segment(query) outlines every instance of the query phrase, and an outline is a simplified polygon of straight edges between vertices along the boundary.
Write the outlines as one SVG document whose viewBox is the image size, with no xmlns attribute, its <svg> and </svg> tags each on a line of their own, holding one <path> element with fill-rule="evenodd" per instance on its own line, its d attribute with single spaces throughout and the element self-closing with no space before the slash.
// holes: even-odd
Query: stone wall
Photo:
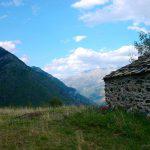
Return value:
<svg viewBox="0 0 150 150">
<path fill-rule="evenodd" d="M 150 113 L 150 73 L 146 73 L 148 74 L 145 74 L 133 76 L 116 77 L 116 78 L 105 79 L 105 90 L 106 100 L 112 107 L 117 106 L 125 107 L 125 108 L 130 110 L 134 109 L 138 109 L 141 112 Z"/>
</svg>

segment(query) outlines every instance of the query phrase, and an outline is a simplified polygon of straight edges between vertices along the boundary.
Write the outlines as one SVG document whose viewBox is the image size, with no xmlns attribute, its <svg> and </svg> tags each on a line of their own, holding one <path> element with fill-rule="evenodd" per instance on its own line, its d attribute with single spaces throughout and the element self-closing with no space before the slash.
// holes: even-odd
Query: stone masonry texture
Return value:
<svg viewBox="0 0 150 150">
<path fill-rule="evenodd" d="M 145 113 L 150 113 L 150 73 L 144 73 L 139 75 L 125 76 L 124 76 L 116 78 L 111 78 L 107 80 L 105 80 L 105 86 L 106 100 L 111 107 L 119 106 L 120 107 L 124 107 L 124 108 L 133 110 L 135 109 Z"/>
</svg>

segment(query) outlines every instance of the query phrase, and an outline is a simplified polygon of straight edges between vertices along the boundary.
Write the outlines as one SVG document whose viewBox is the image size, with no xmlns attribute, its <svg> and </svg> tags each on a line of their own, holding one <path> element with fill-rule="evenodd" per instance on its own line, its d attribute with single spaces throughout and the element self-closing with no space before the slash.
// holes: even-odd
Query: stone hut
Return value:
<svg viewBox="0 0 150 150">
<path fill-rule="evenodd" d="M 105 92 L 106 100 L 111 107 L 113 107 L 120 106 L 130 110 L 136 109 L 140 111 L 140 112 L 149 113 L 150 113 L 150 55 L 146 55 L 148 56 L 142 56 L 138 58 L 139 59 L 130 64 L 116 71 L 115 71 L 108 75 L 104 77 L 105 85 Z"/>
</svg>

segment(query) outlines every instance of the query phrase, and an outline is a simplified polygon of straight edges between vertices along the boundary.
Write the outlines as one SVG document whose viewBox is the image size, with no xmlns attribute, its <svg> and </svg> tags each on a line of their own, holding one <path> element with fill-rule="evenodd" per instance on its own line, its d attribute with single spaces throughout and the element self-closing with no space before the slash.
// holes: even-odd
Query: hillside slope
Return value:
<svg viewBox="0 0 150 150">
<path fill-rule="evenodd" d="M 21 106 L 30 105 L 37 106 L 45 104 L 55 97 L 57 97 L 61 99 L 65 104 L 89 104 L 89 100 L 86 98 L 77 93 L 75 89 L 67 87 L 64 83 L 36 67 L 31 68 L 24 63 L 15 56 L 4 49 L 0 47 L 0 106 L 10 106 L 8 105 Z"/>
</svg>

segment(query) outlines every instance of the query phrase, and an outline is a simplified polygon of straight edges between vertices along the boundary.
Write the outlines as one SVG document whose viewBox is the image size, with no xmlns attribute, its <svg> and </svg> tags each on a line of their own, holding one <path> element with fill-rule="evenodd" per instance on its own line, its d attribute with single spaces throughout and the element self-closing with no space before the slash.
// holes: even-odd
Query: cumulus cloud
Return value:
<svg viewBox="0 0 150 150">
<path fill-rule="evenodd" d="M 21 59 L 24 63 L 28 63 L 30 59 L 29 56 L 25 55 L 24 54 L 21 58 L 20 56 L 20 61 Z"/>
<path fill-rule="evenodd" d="M 78 1 L 73 4 L 72 3 L 72 7 L 76 8 L 85 9 L 89 9 L 94 7 L 95 6 L 104 4 L 110 0 L 81 0 L 79 1 Z"/>
<path fill-rule="evenodd" d="M 74 75 L 83 71 L 97 68 L 109 69 L 110 71 L 122 66 L 123 66 L 129 63 L 130 57 L 131 54 L 135 56 L 136 59 L 137 57 L 137 52 L 134 48 L 134 47 L 130 45 L 128 46 L 124 46 L 118 49 L 117 50 L 104 52 L 105 51 L 94 51 L 94 50 L 81 47 L 76 49 L 67 56 L 65 57 L 53 60 L 52 62 L 44 67 L 44 70 L 50 73 L 59 78 L 64 78 L 71 75 Z"/>
<path fill-rule="evenodd" d="M 16 46 L 19 44 L 21 44 L 21 41 L 19 40 L 15 40 L 17 41 L 0 41 L 0 47 L 2 47 L 11 52 L 14 52 L 16 50 Z"/>
<path fill-rule="evenodd" d="M 80 42 L 86 39 L 88 37 L 84 35 L 78 35 L 73 38 L 75 42 Z"/>
<path fill-rule="evenodd" d="M 139 32 L 149 33 L 150 31 L 143 27 L 141 27 L 136 24 L 133 25 L 128 27 L 128 30 L 131 30 Z"/>
<path fill-rule="evenodd" d="M 91 10 L 81 11 L 82 15 L 81 13 L 80 19 L 86 23 L 89 24 L 96 24 L 109 22 L 122 21 L 132 21 L 138 23 L 143 23 L 146 25 L 150 25 L 150 16 L 149 18 L 150 10 L 149 8 L 150 4 L 150 0 L 110 0 L 107 4 L 102 7 L 96 8 Z M 74 8 L 79 8 L 77 7 L 76 7 Z"/>
</svg>

